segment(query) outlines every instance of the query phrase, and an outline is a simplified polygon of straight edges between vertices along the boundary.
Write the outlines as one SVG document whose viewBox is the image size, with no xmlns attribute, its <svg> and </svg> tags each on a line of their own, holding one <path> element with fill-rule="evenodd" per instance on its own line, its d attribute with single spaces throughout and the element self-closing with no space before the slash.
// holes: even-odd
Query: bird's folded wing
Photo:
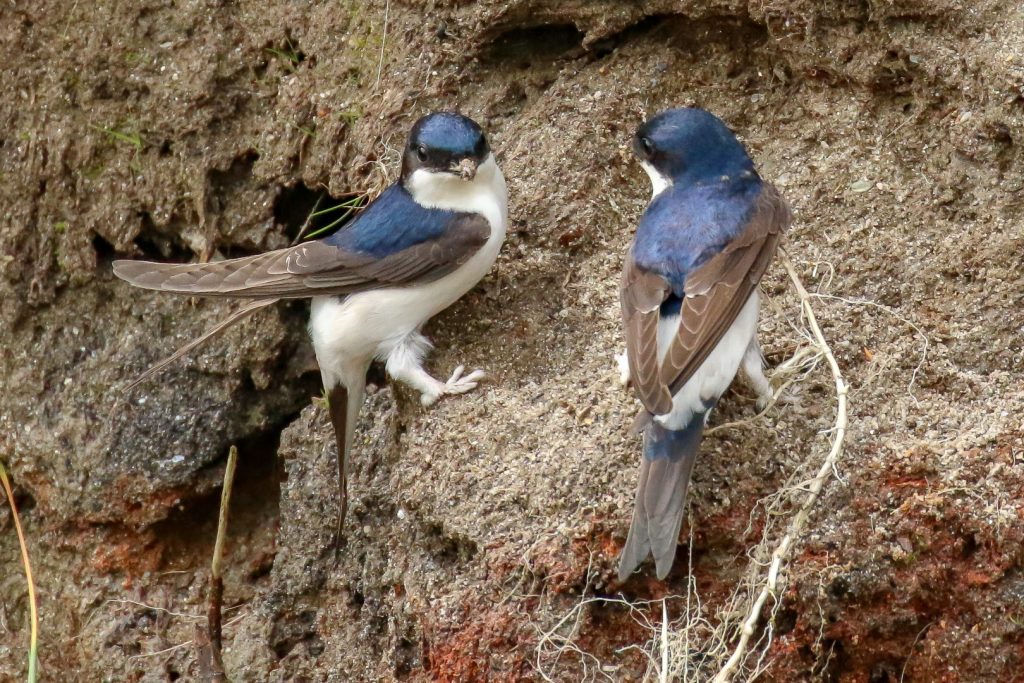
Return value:
<svg viewBox="0 0 1024 683">
<path fill-rule="evenodd" d="M 668 281 L 660 275 L 638 268 L 631 252 L 626 258 L 620 293 L 620 300 L 625 334 L 630 377 L 641 401 L 647 410 L 658 415 L 670 412 L 673 399 L 665 383 L 661 381 L 657 336 L 660 307 L 672 292 Z"/>
<path fill-rule="evenodd" d="M 299 298 L 322 295 L 336 295 L 383 287 L 412 285 L 437 279 L 453 271 L 465 262 L 485 244 L 490 234 L 490 225 L 484 217 L 476 214 L 467 214 L 455 218 L 449 228 L 438 236 L 381 256 L 352 251 L 321 241 L 312 241 L 289 248 L 252 256 L 205 264 L 164 264 L 151 262 L 120 260 L 113 263 L 114 275 L 138 287 L 192 295 L 257 298 Z"/>
<path fill-rule="evenodd" d="M 685 294 L 680 311 L 680 323 L 676 337 L 671 343 L 661 363 L 660 382 L 668 387 L 668 392 L 674 395 L 694 374 L 729 329 L 760 280 L 775 253 L 783 232 L 790 222 L 790 213 L 784 201 L 774 188 L 766 183 L 756 202 L 746 229 L 720 252 L 687 275 L 684 287 Z"/>
</svg>

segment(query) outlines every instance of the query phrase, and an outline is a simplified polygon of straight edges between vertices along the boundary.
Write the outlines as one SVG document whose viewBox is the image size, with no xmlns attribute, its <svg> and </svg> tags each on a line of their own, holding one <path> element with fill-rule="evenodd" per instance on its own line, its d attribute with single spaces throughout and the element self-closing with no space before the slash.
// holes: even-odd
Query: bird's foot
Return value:
<svg viewBox="0 0 1024 683">
<path fill-rule="evenodd" d="M 797 397 L 786 391 L 781 391 L 776 395 L 769 390 L 767 393 L 758 393 L 755 402 L 756 411 L 759 413 L 763 412 L 766 408 L 773 404 L 781 406 L 794 405 L 798 403 Z"/>
<path fill-rule="evenodd" d="M 455 370 L 450 378 L 445 382 L 435 381 L 435 384 L 421 394 L 421 403 L 425 406 L 430 406 L 437 402 L 442 396 L 447 395 L 463 394 L 476 388 L 481 380 L 487 375 L 483 370 L 476 370 L 467 375 L 463 376 L 466 367 L 459 365 Z"/>
</svg>

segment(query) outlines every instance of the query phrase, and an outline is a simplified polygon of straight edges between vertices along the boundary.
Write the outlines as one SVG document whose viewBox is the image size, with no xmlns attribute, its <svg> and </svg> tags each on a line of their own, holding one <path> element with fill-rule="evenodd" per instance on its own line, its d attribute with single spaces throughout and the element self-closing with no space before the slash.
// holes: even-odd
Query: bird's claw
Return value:
<svg viewBox="0 0 1024 683">
<path fill-rule="evenodd" d="M 755 400 L 755 408 L 757 413 L 763 412 L 771 405 L 785 406 L 789 405 L 793 405 L 797 403 L 797 398 L 789 393 L 781 392 L 776 395 L 770 392 L 766 394 L 759 394 Z"/>
<path fill-rule="evenodd" d="M 466 393 L 476 388 L 481 380 L 487 376 L 483 370 L 476 370 L 464 376 L 465 369 L 464 365 L 459 365 L 448 380 L 444 383 L 438 382 L 434 390 L 421 394 L 421 403 L 426 407 L 433 405 L 444 395 L 453 395 Z"/>
</svg>

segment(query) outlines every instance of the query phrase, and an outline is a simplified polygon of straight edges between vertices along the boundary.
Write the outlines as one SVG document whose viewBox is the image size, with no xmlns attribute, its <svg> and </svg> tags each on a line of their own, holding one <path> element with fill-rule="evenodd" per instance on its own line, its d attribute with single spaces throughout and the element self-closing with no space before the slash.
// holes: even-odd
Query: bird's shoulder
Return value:
<svg viewBox="0 0 1024 683">
<path fill-rule="evenodd" d="M 487 226 L 482 216 L 443 209 L 425 207 L 416 202 L 409 192 L 399 182 L 392 185 L 382 193 L 346 227 L 323 240 L 332 246 L 381 258 L 426 242 L 442 239 L 449 231 L 475 232 Z"/>
<path fill-rule="evenodd" d="M 758 197 L 766 185 L 755 177 L 733 182 L 719 182 L 686 186 L 670 186 L 651 202 L 640 221 L 633 246 L 632 257 L 637 268 L 662 275 L 671 283 L 673 291 L 681 293 L 686 275 L 702 265 L 742 233 L 756 210 Z"/>
</svg>

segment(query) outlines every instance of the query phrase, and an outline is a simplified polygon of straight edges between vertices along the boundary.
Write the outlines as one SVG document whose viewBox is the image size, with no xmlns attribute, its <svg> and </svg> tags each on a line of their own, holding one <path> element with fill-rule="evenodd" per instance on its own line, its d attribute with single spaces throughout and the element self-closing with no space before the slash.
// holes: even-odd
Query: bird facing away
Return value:
<svg viewBox="0 0 1024 683">
<path fill-rule="evenodd" d="M 652 553 L 658 579 L 664 579 L 673 564 L 686 498 L 687 488 L 708 414 L 742 366 L 763 405 L 772 395 L 763 370 L 763 360 L 756 338 L 759 303 L 757 287 L 790 220 L 789 210 L 777 191 L 759 177 L 744 147 L 720 119 L 702 109 L 686 108 L 665 111 L 639 127 L 632 146 L 653 185 L 653 195 L 625 259 L 620 297 L 627 352 L 618 357 L 622 384 L 632 382 L 644 408 L 635 424 L 644 433 L 642 458 L 632 524 L 620 557 L 619 578 L 623 581 Z"/>
<path fill-rule="evenodd" d="M 461 365 L 446 382 L 433 378 L 421 364 L 432 345 L 419 331 L 426 321 L 456 301 L 482 278 L 495 261 L 507 231 L 507 185 L 480 127 L 468 117 L 442 111 L 424 116 L 414 124 L 404 150 L 401 177 L 343 229 L 325 238 L 258 255 L 206 264 L 167 264 L 121 260 L 113 263 L 114 274 L 138 287 L 195 296 L 238 297 L 254 300 L 242 312 L 285 298 L 312 298 L 309 329 L 324 385 L 337 444 L 339 479 L 339 534 L 347 508 L 346 464 L 360 407 L 363 403 L 367 369 L 373 360 L 385 362 L 387 374 L 419 391 L 423 405 L 431 405 L 443 395 L 470 392 L 484 375 L 480 370 L 464 375 Z M 215 330 L 240 317 L 235 315 Z"/>
</svg>

